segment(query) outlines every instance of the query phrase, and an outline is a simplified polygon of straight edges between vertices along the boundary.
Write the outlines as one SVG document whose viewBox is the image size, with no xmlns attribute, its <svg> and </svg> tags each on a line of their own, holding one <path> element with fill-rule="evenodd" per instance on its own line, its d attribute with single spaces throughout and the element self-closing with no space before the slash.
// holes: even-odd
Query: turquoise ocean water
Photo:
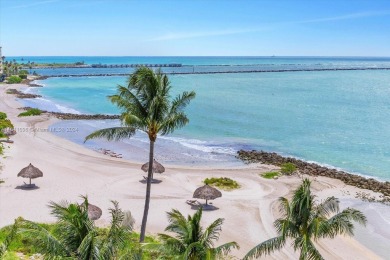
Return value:
<svg viewBox="0 0 390 260">
<path fill-rule="evenodd" d="M 260 149 L 277 152 L 362 174 L 376 177 L 386 180 L 390 180 L 390 70 L 335 70 L 341 68 L 390 68 L 390 58 L 333 58 L 241 57 L 94 57 L 24 57 L 24 60 L 39 62 L 72 62 L 84 60 L 88 63 L 117 64 L 144 63 L 180 63 L 186 66 L 176 69 L 188 72 L 188 67 L 195 71 L 217 71 L 222 68 L 233 72 L 239 68 L 260 68 L 305 70 L 309 68 L 317 68 L 336 69 L 331 71 L 296 71 L 253 73 L 196 74 L 170 75 L 174 94 L 187 90 L 195 90 L 198 96 L 190 105 L 187 111 L 190 118 L 190 124 L 172 135 L 158 139 L 157 158 L 168 163 L 213 164 L 235 165 L 240 163 L 233 157 L 238 149 Z M 118 113 L 117 109 L 107 101 L 106 96 L 115 93 L 117 84 L 125 84 L 126 77 L 120 76 L 101 77 L 91 76 L 87 77 L 51 78 L 40 82 L 46 87 L 28 89 L 29 92 L 38 92 L 44 98 L 33 100 L 24 100 L 26 105 L 57 111 L 85 113 Z M 115 144 L 102 141 L 87 142 L 87 146 L 93 149 L 102 148 L 112 149 L 124 154 L 126 158 L 142 161 L 147 161 L 147 139 L 143 134 L 137 134 L 133 140 Z M 119 124 L 117 121 L 68 121 L 57 123 L 57 127 L 76 126 L 80 130 L 76 133 L 56 133 L 81 144 L 86 134 L 96 129 Z M 103 69 L 67 69 L 65 70 L 39 70 L 40 74 L 100 74 Z M 117 68 L 110 72 L 131 72 L 131 69 Z"/>
</svg>

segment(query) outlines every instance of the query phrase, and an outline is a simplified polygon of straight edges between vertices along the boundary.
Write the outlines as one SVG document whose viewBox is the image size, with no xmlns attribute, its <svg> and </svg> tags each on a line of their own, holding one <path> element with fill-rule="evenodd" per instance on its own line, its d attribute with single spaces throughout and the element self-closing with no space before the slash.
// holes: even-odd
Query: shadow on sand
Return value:
<svg viewBox="0 0 390 260">
<path fill-rule="evenodd" d="M 37 186 L 34 184 L 23 184 L 25 185 L 16 186 L 15 189 L 28 190 L 35 190 L 39 189 L 39 186 Z"/>
<path fill-rule="evenodd" d="M 190 205 L 192 210 L 198 210 L 201 206 L 204 212 L 205 211 L 211 211 L 218 210 L 219 208 L 213 205 L 208 204 L 206 205 L 207 204 L 202 204 L 198 202 L 196 203 L 188 203 L 188 202 L 186 203 Z"/>
<path fill-rule="evenodd" d="M 162 182 L 162 180 L 154 179 L 152 179 L 151 184 L 158 184 Z M 148 183 L 147 182 L 147 180 L 145 177 L 144 179 L 139 181 L 140 182 L 144 184 Z"/>
</svg>

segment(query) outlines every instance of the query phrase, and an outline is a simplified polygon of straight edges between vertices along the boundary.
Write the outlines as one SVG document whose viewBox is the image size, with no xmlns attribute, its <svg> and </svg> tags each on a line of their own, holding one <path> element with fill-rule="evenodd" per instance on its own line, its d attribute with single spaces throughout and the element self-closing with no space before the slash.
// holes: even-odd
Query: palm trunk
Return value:
<svg viewBox="0 0 390 260">
<path fill-rule="evenodd" d="M 146 227 L 148 214 L 149 208 L 151 189 L 151 182 L 153 177 L 153 173 L 152 168 L 153 170 L 154 141 L 150 141 L 149 163 L 148 176 L 147 180 L 146 193 L 144 212 L 142 221 L 140 239 L 140 243 L 144 242 L 145 237 Z"/>
</svg>

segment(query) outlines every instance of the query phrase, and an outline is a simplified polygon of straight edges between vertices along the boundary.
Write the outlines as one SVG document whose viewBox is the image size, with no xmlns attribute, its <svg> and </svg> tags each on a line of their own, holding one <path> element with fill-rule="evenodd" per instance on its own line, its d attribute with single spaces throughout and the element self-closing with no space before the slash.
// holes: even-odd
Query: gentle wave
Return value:
<svg viewBox="0 0 390 260">
<path fill-rule="evenodd" d="M 235 155 L 237 151 L 237 150 L 230 147 L 222 146 L 213 144 L 212 142 L 203 141 L 194 139 L 188 139 L 176 137 L 172 137 L 160 136 L 159 138 L 172 141 L 172 142 L 179 143 L 185 147 L 193 149 L 207 153 L 215 153 L 220 154 Z"/>
<path fill-rule="evenodd" d="M 68 113 L 77 114 L 81 114 L 80 111 L 54 102 L 51 100 L 43 98 L 37 98 L 33 99 L 20 99 L 20 101 L 25 105 L 23 106 L 37 108 L 43 110 L 54 112 Z"/>
</svg>

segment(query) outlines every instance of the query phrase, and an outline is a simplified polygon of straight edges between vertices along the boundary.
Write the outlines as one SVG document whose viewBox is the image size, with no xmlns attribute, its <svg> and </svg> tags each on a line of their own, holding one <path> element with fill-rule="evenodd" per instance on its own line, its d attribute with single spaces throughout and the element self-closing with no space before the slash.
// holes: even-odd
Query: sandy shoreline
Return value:
<svg viewBox="0 0 390 260">
<path fill-rule="evenodd" d="M 76 144 L 47 132 L 19 131 L 12 139 L 15 143 L 5 150 L 6 159 L 0 159 L 4 169 L 0 176 L 6 182 L 0 186 L 0 226 L 11 224 L 16 217 L 21 216 L 34 221 L 49 222 L 53 221 L 46 204 L 50 201 L 80 201 L 79 195 L 88 195 L 91 202 L 103 209 L 103 216 L 97 223 L 105 226 L 109 217 L 107 209 L 110 205 L 110 200 L 117 200 L 122 208 L 131 211 L 136 220 L 136 229 L 139 230 L 143 209 L 145 185 L 141 183 L 142 175 L 139 164 L 120 159 L 109 157 Z M 207 224 L 219 217 L 226 218 L 219 243 L 235 241 L 240 244 L 242 250 L 232 252 L 239 258 L 256 244 L 276 235 L 272 223 L 277 216 L 277 208 L 276 199 L 281 196 L 287 196 L 300 182 L 299 177 L 283 177 L 277 180 L 266 180 L 257 175 L 274 167 L 273 166 L 255 165 L 238 169 L 218 169 L 195 167 L 187 168 L 167 165 L 166 173 L 157 177 L 164 182 L 152 186 L 152 196 L 147 231 L 151 234 L 162 232 L 167 224 L 166 212 L 175 207 L 187 215 L 194 212 L 184 201 L 192 197 L 192 193 L 205 177 L 213 176 L 217 177 L 224 176 L 232 178 L 241 183 L 242 189 L 223 193 L 223 197 L 212 202 L 220 210 L 205 212 L 203 222 Z M 339 237 L 331 241 L 321 241 L 318 246 L 325 259 L 384 259 L 383 254 L 372 251 L 354 239 Z M 59 120 L 45 115 L 37 117 L 17 118 L 19 104 L 14 96 L 5 94 L 5 88 L 19 88 L 23 85 L 0 85 L 0 111 L 6 112 L 16 128 L 23 129 L 37 128 L 45 129 Z M 361 189 L 345 185 L 341 181 L 323 177 L 312 178 L 314 188 L 319 198 L 334 195 L 342 200 L 341 206 L 345 208 L 344 200 L 353 205 L 358 204 L 364 209 L 366 204 L 354 198 L 355 193 Z M 17 173 L 30 162 L 42 170 L 45 176 L 34 181 L 40 187 L 36 190 L 28 190 L 15 189 L 26 180 L 16 177 Z M 296 259 L 297 256 L 289 246 L 272 256 L 267 259 Z M 376 241 L 379 243 L 390 242 L 390 233 L 381 234 L 388 240 Z"/>
</svg>

